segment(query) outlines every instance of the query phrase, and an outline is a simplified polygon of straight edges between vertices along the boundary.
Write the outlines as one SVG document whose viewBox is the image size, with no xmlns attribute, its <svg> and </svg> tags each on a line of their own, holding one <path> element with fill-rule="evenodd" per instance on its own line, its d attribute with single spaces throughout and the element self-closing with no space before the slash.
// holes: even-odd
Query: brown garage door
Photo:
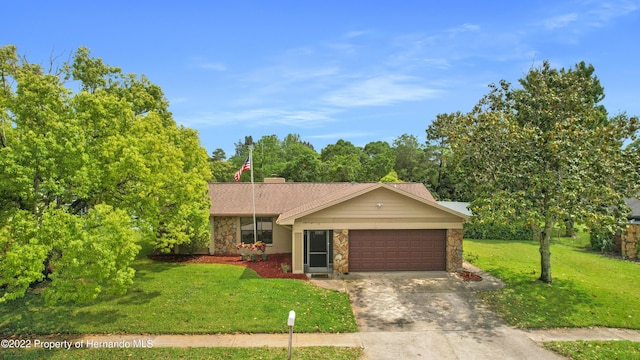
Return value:
<svg viewBox="0 0 640 360">
<path fill-rule="evenodd" d="M 416 270 L 446 270 L 446 230 L 421 230 L 349 230 L 349 271 L 383 271 Z"/>
</svg>

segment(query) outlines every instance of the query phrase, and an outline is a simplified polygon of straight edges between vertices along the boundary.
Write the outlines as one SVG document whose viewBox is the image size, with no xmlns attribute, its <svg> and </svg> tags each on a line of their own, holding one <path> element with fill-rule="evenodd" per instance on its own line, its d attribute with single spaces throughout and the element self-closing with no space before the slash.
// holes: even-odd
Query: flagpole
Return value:
<svg viewBox="0 0 640 360">
<path fill-rule="evenodd" d="M 254 244 L 257 243 L 257 227 L 256 218 L 255 195 L 255 187 L 254 180 L 253 169 L 255 165 L 253 161 L 252 155 L 253 145 L 251 144 L 252 145 L 248 145 L 249 153 L 249 157 L 251 174 L 252 196 L 253 218 L 253 226 Z"/>
</svg>

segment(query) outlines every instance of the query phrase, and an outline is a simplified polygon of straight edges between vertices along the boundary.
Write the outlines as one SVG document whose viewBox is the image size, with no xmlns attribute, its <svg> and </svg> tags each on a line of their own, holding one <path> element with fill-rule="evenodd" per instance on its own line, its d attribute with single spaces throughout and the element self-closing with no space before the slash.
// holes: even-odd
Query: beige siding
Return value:
<svg viewBox="0 0 640 360">
<path fill-rule="evenodd" d="M 266 253 L 270 254 L 283 253 L 292 253 L 292 233 L 291 228 L 275 224 L 275 217 L 273 220 L 273 244 L 267 247 Z"/>
<path fill-rule="evenodd" d="M 304 249 L 303 242 L 303 233 L 297 229 L 294 229 L 294 232 L 292 248 L 292 273 L 304 273 L 303 264 L 303 258 L 304 260 L 303 253 Z"/>
<path fill-rule="evenodd" d="M 304 229 L 322 229 L 331 224 L 330 228 L 367 229 L 428 229 L 461 228 L 462 223 L 459 217 L 437 208 L 428 206 L 421 202 L 386 189 L 381 188 L 328 208 L 311 214 L 296 221 L 304 224 Z"/>
</svg>

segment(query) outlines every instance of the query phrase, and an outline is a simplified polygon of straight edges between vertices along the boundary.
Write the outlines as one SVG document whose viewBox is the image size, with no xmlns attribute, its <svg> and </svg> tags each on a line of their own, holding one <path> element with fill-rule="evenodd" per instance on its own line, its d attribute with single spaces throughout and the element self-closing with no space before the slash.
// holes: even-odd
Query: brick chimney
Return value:
<svg viewBox="0 0 640 360">
<path fill-rule="evenodd" d="M 266 183 L 285 183 L 285 178 L 279 177 L 266 177 L 268 178 L 264 178 L 263 182 Z"/>
</svg>

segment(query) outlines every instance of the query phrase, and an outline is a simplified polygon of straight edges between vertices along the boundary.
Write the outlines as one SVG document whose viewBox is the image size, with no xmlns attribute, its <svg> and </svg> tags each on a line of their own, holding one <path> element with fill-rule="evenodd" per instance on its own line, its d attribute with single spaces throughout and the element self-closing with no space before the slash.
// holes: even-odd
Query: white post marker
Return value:
<svg viewBox="0 0 640 360">
<path fill-rule="evenodd" d="M 295 311 L 291 310 L 289 313 L 288 321 L 289 331 L 289 339 L 288 356 L 288 360 L 291 360 L 292 348 L 292 340 L 293 328 L 296 316 Z"/>
</svg>

